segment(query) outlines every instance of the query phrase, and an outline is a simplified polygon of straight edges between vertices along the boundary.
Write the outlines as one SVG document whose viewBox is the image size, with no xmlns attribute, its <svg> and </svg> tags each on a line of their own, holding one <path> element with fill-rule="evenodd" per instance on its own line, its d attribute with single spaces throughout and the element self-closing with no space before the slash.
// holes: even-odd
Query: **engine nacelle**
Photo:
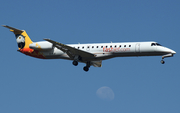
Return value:
<svg viewBox="0 0 180 113">
<path fill-rule="evenodd" d="M 41 41 L 39 42 L 35 42 L 30 44 L 29 46 L 31 49 L 40 50 L 49 50 L 53 49 L 53 44 L 49 42 L 45 41 Z"/>
</svg>

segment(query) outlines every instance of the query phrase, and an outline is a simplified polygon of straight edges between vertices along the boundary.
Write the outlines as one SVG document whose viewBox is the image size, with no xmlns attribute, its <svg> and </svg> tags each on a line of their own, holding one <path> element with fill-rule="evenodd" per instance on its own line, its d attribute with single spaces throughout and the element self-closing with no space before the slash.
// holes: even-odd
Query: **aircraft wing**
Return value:
<svg viewBox="0 0 180 113">
<path fill-rule="evenodd" d="M 66 53 L 69 57 L 73 59 L 76 55 L 80 56 L 81 58 L 86 57 L 94 57 L 97 55 L 88 52 L 77 49 L 72 47 L 58 42 L 48 39 L 43 39 L 53 44 L 53 46 L 57 47 L 57 48 Z"/>
</svg>

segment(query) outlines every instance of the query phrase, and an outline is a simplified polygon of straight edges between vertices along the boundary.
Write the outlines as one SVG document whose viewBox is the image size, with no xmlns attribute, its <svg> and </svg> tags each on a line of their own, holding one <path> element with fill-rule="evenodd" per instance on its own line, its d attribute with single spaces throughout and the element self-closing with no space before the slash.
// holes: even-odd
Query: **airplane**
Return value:
<svg viewBox="0 0 180 113">
<path fill-rule="evenodd" d="M 145 42 L 134 42 L 114 43 L 104 43 L 84 44 L 64 44 L 54 41 L 50 39 L 43 39 L 46 41 L 32 42 L 32 41 L 27 34 L 25 30 L 21 30 L 5 25 L 1 25 L 4 27 L 8 28 L 12 32 L 15 34 L 16 39 L 18 46 L 18 51 L 26 55 L 37 58 L 44 59 L 60 59 L 73 60 L 72 65 L 77 66 L 79 62 L 87 64 L 84 66 L 83 70 L 87 72 L 91 66 L 97 67 L 101 67 L 102 65 L 102 60 L 106 60 L 111 58 L 120 57 L 124 57 L 143 56 L 162 56 L 162 58 L 161 63 L 164 64 L 165 62 L 163 59 L 167 57 L 172 57 L 172 56 L 177 53 L 171 49 L 168 48 L 163 46 L 158 43 L 153 41 Z"/>
</svg>

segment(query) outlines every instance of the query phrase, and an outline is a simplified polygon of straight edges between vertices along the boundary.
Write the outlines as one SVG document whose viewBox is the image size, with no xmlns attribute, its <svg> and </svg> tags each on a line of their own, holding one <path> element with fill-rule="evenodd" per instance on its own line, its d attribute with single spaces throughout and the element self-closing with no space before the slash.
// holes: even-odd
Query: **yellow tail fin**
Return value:
<svg viewBox="0 0 180 113">
<path fill-rule="evenodd" d="M 34 43 L 32 41 L 27 34 L 25 30 L 20 30 L 6 25 L 2 25 L 2 26 L 7 28 L 11 30 L 10 31 L 14 33 L 16 37 L 16 40 L 18 44 L 19 50 L 25 48 L 29 48 L 29 44 Z"/>
</svg>

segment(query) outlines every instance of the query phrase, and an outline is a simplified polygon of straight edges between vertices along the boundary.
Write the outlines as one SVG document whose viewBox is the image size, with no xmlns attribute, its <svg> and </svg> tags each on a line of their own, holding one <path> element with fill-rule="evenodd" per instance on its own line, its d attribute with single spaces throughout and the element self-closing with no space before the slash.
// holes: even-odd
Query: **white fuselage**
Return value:
<svg viewBox="0 0 180 113">
<path fill-rule="evenodd" d="M 95 57 L 90 58 L 88 57 L 87 59 L 85 58 L 82 59 L 83 63 L 85 61 L 90 61 L 103 60 L 115 57 L 119 57 L 138 56 L 157 56 L 170 55 L 170 56 L 176 53 L 176 52 L 168 48 L 162 46 L 155 42 L 129 42 L 125 43 L 105 43 L 87 44 L 67 44 L 67 45 L 75 48 L 84 51 L 95 54 L 97 56 Z M 46 58 L 47 59 L 66 59 L 73 60 L 64 52 L 55 47 L 50 50 L 44 51 L 42 51 L 42 52 Z M 46 42 L 50 44 L 52 43 Z"/>
</svg>

